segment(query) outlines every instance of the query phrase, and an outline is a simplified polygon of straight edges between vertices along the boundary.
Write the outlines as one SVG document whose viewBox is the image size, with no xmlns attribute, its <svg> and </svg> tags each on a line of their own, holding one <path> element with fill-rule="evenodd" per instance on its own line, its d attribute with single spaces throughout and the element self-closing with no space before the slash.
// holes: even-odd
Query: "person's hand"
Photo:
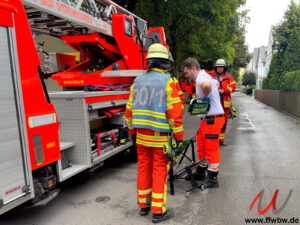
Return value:
<svg viewBox="0 0 300 225">
<path fill-rule="evenodd" d="M 136 144 L 136 135 L 131 135 L 130 139 L 132 140 L 133 144 Z"/>
<path fill-rule="evenodd" d="M 184 150 L 185 149 L 184 142 L 185 141 L 179 140 L 181 141 L 176 141 L 176 143 L 177 147 L 174 149 L 175 153 L 175 156 L 177 156 L 181 154 Z"/>
<path fill-rule="evenodd" d="M 183 141 L 181 139 L 180 141 L 176 141 L 177 143 L 177 148 L 183 148 Z"/>
<path fill-rule="evenodd" d="M 219 94 L 224 94 L 224 90 L 223 89 L 219 89 Z"/>
<path fill-rule="evenodd" d="M 209 103 L 210 101 L 210 97 L 209 96 L 205 96 L 200 99 Z"/>
</svg>

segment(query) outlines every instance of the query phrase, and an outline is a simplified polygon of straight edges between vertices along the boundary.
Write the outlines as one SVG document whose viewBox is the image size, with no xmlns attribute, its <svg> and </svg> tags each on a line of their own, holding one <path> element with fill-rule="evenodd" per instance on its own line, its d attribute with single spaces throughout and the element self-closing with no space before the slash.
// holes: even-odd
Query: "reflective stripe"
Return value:
<svg viewBox="0 0 300 225">
<path fill-rule="evenodd" d="M 179 97 L 177 98 L 173 98 L 168 100 L 167 103 L 168 104 L 173 104 L 179 102 L 181 102 Z"/>
<path fill-rule="evenodd" d="M 162 208 L 162 210 L 163 214 L 166 210 L 167 195 L 167 184 L 165 184 L 164 187 L 164 199 L 163 200 L 164 204 Z M 169 171 L 170 164 L 167 165 L 169 165 L 168 170 Z"/>
<path fill-rule="evenodd" d="M 147 189 L 145 190 L 138 190 L 138 194 L 141 195 L 143 195 L 151 193 L 152 189 Z"/>
<path fill-rule="evenodd" d="M 211 171 L 216 172 L 219 170 L 219 167 L 215 168 L 210 168 L 210 166 L 207 170 Z"/>
<path fill-rule="evenodd" d="M 126 108 L 127 107 L 128 108 L 132 108 L 132 103 L 128 101 L 127 104 Z"/>
<path fill-rule="evenodd" d="M 219 167 L 220 165 L 220 163 L 216 163 L 212 164 L 209 164 L 209 167 Z"/>
<path fill-rule="evenodd" d="M 164 203 L 165 202 L 156 202 L 152 201 L 151 204 L 151 206 L 156 207 L 163 207 Z"/>
<path fill-rule="evenodd" d="M 146 112 L 137 112 L 142 110 L 135 110 L 132 112 L 132 115 L 141 115 L 152 116 L 157 118 L 166 119 L 166 117 L 164 113 L 163 116 L 158 115 L 154 115 L 153 111 L 143 110 L 144 111 Z"/>
<path fill-rule="evenodd" d="M 158 128 L 169 129 L 170 129 L 170 128 L 169 124 L 166 124 L 152 121 L 143 119 L 135 119 L 131 120 L 133 121 L 133 126 L 136 125 L 145 125 L 154 126 Z"/>
<path fill-rule="evenodd" d="M 152 192 L 152 197 L 159 199 L 157 198 L 163 198 L 164 196 L 164 194 L 162 193 L 156 193 Z"/>
<path fill-rule="evenodd" d="M 148 140 L 161 141 L 168 141 L 168 136 L 154 136 L 146 135 L 138 133 L 137 136 L 137 138 L 140 138 Z"/>
<path fill-rule="evenodd" d="M 225 138 L 225 134 L 223 133 L 222 133 L 219 135 L 219 139 L 222 140 Z"/>
<path fill-rule="evenodd" d="M 220 163 L 215 163 L 213 164 L 209 164 L 208 166 L 208 170 L 213 171 L 218 171 L 218 170 L 220 167 Z"/>
<path fill-rule="evenodd" d="M 183 131 L 183 126 L 179 126 L 179 127 L 174 128 L 176 127 L 171 127 L 173 132 L 173 133 L 177 133 Z"/>
<path fill-rule="evenodd" d="M 141 203 L 146 203 L 147 202 L 147 198 L 138 198 L 138 202 Z"/>
<path fill-rule="evenodd" d="M 166 71 L 161 69 L 155 68 L 153 68 L 149 71 L 154 71 L 159 72 L 165 74 L 170 74 Z"/>
<path fill-rule="evenodd" d="M 231 106 L 231 101 L 224 101 L 224 107 L 228 108 L 229 107 Z"/>
<path fill-rule="evenodd" d="M 144 141 L 140 139 L 137 138 L 136 143 L 139 144 L 150 147 L 164 147 L 164 145 L 168 144 L 168 141 L 164 142 L 155 142 L 157 143 L 153 142 L 150 142 Z"/>
<path fill-rule="evenodd" d="M 156 112 L 156 111 L 147 110 L 135 109 L 134 112 L 143 113 L 143 112 L 146 113 L 150 113 L 156 117 L 163 116 L 161 117 L 166 117 L 165 114 L 165 113 Z"/>
<path fill-rule="evenodd" d="M 29 127 L 32 128 L 34 127 L 46 125 L 56 123 L 56 114 L 54 113 L 50 113 L 52 114 L 48 114 L 42 115 L 29 117 L 28 120 Z"/>
</svg>

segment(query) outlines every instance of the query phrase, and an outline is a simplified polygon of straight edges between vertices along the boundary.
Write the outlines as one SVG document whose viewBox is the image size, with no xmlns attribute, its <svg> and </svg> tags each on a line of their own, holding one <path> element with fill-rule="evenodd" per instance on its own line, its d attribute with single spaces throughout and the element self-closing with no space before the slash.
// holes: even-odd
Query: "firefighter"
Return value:
<svg viewBox="0 0 300 225">
<path fill-rule="evenodd" d="M 138 159 L 137 184 L 137 199 L 140 210 L 140 215 L 144 216 L 148 214 L 150 210 L 153 214 L 152 223 L 158 223 L 171 218 L 175 215 L 171 209 L 166 210 L 167 192 L 167 175 L 170 164 L 163 152 L 163 146 L 168 144 L 170 132 L 178 142 L 182 141 L 184 136 L 182 119 L 183 107 L 178 91 L 178 85 L 168 72 L 171 68 L 171 63 L 168 49 L 164 45 L 156 43 L 150 46 L 146 57 L 147 63 L 147 72 L 136 78 L 131 88 L 129 100 L 126 109 L 126 117 L 131 137 L 136 140 Z"/>
<path fill-rule="evenodd" d="M 227 67 L 226 63 L 224 59 L 218 59 L 215 64 L 214 69 L 214 71 L 210 72 L 210 73 L 214 79 L 216 79 L 219 83 L 219 91 L 221 99 L 221 103 L 224 110 L 224 112 L 225 122 L 220 135 L 220 145 L 226 145 L 224 140 L 225 138 L 225 134 L 229 116 L 230 112 L 231 102 L 231 93 L 235 91 L 236 89 L 236 83 L 232 75 L 227 72 Z"/>
<path fill-rule="evenodd" d="M 196 172 L 194 175 L 194 179 L 203 181 L 202 188 L 215 188 L 219 187 L 217 178 L 220 165 L 219 140 L 219 136 L 224 122 L 224 111 L 221 104 L 217 81 L 213 79 L 210 75 L 203 70 L 200 69 L 200 66 L 197 60 L 193 58 L 187 58 L 183 64 L 183 71 L 186 77 L 190 79 L 195 81 L 196 93 L 196 98 L 203 98 L 203 100 L 208 100 L 210 103 L 210 108 L 207 114 L 204 118 L 200 117 L 199 125 L 202 124 L 198 131 L 197 136 L 197 140 L 198 160 L 204 161 L 198 165 Z"/>
</svg>

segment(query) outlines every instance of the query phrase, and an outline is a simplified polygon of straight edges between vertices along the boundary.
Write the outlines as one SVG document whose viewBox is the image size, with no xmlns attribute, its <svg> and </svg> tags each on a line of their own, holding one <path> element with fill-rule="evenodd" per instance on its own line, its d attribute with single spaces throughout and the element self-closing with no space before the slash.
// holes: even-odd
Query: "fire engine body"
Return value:
<svg viewBox="0 0 300 225">
<path fill-rule="evenodd" d="M 125 90 L 92 92 L 80 91 L 65 91 L 48 93 L 43 82 L 40 61 L 31 32 L 44 33 L 59 37 L 73 48 L 80 52 L 81 63 L 73 65 L 68 69 L 52 75 L 61 87 L 82 87 L 86 85 L 113 84 L 131 83 L 134 78 L 130 76 L 138 70 L 144 69 L 145 61 L 146 36 L 151 37 L 148 45 L 154 42 L 166 43 L 163 28 L 157 28 L 145 31 L 147 23 L 109 0 L 93 1 L 23 0 L 0 1 L 0 105 L 0 215 L 13 208 L 30 200 L 34 203 L 47 201 L 57 195 L 55 188 L 57 184 L 85 170 L 97 168 L 108 158 L 131 147 L 132 143 L 128 138 L 120 139 L 120 134 L 125 131 L 123 111 L 129 96 L 129 92 Z M 111 78 L 104 75 L 106 71 L 110 71 Z M 99 66 L 90 70 L 91 66 Z"/>
</svg>

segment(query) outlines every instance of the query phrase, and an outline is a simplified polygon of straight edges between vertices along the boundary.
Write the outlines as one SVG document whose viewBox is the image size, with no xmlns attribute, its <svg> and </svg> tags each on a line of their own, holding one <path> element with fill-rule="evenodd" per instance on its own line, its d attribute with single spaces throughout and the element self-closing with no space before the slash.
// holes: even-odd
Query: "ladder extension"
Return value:
<svg viewBox="0 0 300 225">
<path fill-rule="evenodd" d="M 112 14 L 117 13 L 121 13 L 126 14 L 146 24 L 146 21 L 138 17 L 110 0 L 23 0 L 23 4 L 25 8 L 30 25 L 33 32 L 48 34 L 53 36 L 86 34 L 88 33 L 97 32 L 112 36 Z"/>
</svg>

